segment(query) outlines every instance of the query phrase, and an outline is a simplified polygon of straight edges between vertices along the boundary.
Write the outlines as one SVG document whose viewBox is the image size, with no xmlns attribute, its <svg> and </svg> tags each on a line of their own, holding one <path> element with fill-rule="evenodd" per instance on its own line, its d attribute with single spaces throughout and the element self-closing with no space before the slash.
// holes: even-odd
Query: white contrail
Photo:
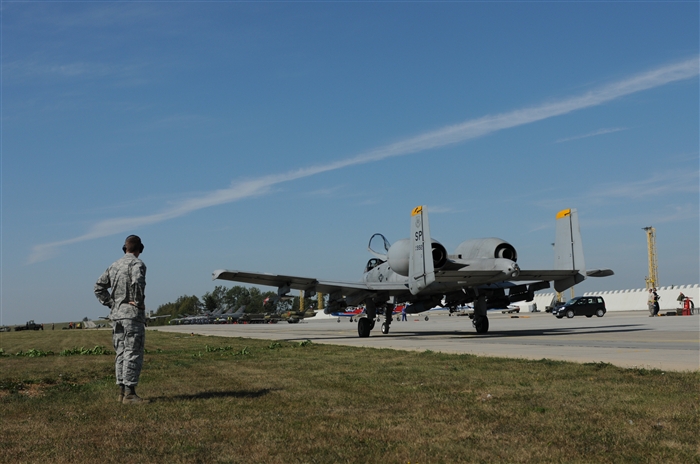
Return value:
<svg viewBox="0 0 700 464">
<path fill-rule="evenodd" d="M 627 128 L 618 127 L 614 128 L 602 129 L 592 132 L 581 135 L 564 138 L 556 140 L 554 143 L 560 143 L 578 140 L 585 138 L 593 137 L 595 136 L 608 134 L 617 132 L 627 130 Z"/>
<path fill-rule="evenodd" d="M 265 176 L 254 179 L 233 182 L 229 188 L 222 189 L 184 200 L 173 206 L 155 214 L 142 216 L 118 218 L 101 221 L 91 227 L 87 233 L 71 239 L 37 245 L 33 249 L 28 261 L 34 263 L 48 259 L 57 253 L 59 248 L 66 245 L 134 230 L 139 227 L 179 217 L 196 210 L 227 203 L 266 193 L 274 185 L 350 166 L 379 161 L 391 157 L 402 156 L 453 144 L 486 135 L 501 130 L 527 124 L 605 103 L 624 96 L 670 83 L 695 77 L 699 74 L 700 58 L 695 57 L 685 61 L 661 67 L 599 88 L 578 96 L 496 115 L 489 115 L 429 132 L 359 154 L 353 157 L 323 165 L 312 166 L 284 173 Z"/>
</svg>

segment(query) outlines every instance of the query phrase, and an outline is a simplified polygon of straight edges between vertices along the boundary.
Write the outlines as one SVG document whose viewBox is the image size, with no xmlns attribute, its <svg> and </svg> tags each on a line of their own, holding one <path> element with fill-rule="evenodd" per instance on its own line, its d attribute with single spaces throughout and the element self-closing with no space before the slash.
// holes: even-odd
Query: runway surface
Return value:
<svg viewBox="0 0 700 464">
<path fill-rule="evenodd" d="M 293 341 L 310 340 L 315 343 L 420 351 L 429 350 L 448 353 L 469 353 L 474 355 L 539 359 L 545 358 L 578 362 L 607 362 L 618 366 L 680 371 L 694 371 L 700 369 L 700 316 L 670 316 L 650 318 L 647 312 L 611 312 L 600 318 L 578 316 L 572 319 L 558 319 L 548 313 L 525 313 L 515 317 L 494 312 L 489 312 L 490 328 L 489 334 L 477 335 L 469 317 L 448 316 L 447 311 L 429 312 L 429 321 L 424 320 L 425 314 L 415 315 L 404 322 L 393 321 L 389 335 L 382 335 L 379 322 L 368 338 L 358 338 L 357 324 L 348 320 L 311 318 L 295 325 L 282 322 L 275 324 L 190 325 L 157 327 L 148 329 L 165 331 L 227 337 L 244 337 L 260 339 Z"/>
</svg>

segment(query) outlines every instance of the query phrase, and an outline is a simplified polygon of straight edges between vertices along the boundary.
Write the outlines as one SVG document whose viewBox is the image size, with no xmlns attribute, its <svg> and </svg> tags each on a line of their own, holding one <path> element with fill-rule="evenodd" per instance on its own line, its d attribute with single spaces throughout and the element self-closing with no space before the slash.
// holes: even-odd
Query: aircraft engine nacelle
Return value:
<svg viewBox="0 0 700 464">
<path fill-rule="evenodd" d="M 398 274 L 404 276 L 409 276 L 409 263 L 410 251 L 412 244 L 410 239 L 401 239 L 392 244 L 387 253 L 387 260 L 391 269 Z M 441 268 L 446 264 L 448 256 L 445 247 L 437 241 L 432 240 L 432 249 L 433 265 L 436 270 Z"/>
<path fill-rule="evenodd" d="M 457 248 L 455 252 L 455 258 L 460 260 L 502 258 L 517 262 L 517 253 L 514 247 L 510 244 L 499 238 L 483 238 L 464 241 Z"/>
</svg>

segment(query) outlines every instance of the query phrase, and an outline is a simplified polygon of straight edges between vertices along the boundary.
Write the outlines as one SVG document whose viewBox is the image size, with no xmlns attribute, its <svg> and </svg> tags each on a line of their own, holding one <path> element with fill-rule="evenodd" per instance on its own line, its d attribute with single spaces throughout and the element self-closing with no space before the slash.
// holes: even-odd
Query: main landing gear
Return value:
<svg viewBox="0 0 700 464">
<path fill-rule="evenodd" d="M 358 334 L 360 338 L 369 337 L 371 330 L 374 329 L 377 309 L 373 300 L 368 300 L 366 303 L 366 316 L 358 319 Z M 383 334 L 388 334 L 390 329 L 391 322 L 393 321 L 393 315 L 394 305 L 387 303 L 384 307 L 384 312 L 385 320 L 380 327 Z"/>
<path fill-rule="evenodd" d="M 478 334 L 482 334 L 487 333 L 489 329 L 489 321 L 487 315 L 487 311 L 486 296 L 479 296 L 474 303 L 474 312 L 472 322 Z"/>
<path fill-rule="evenodd" d="M 489 321 L 487 317 L 485 316 L 475 316 L 474 321 L 473 319 L 473 324 L 478 334 L 479 333 L 487 333 L 489 328 Z"/>
<path fill-rule="evenodd" d="M 371 320 L 367 317 L 362 317 L 358 319 L 358 334 L 360 338 L 369 337 L 371 331 L 374 326 L 374 320 Z"/>
<path fill-rule="evenodd" d="M 480 295 L 474 302 L 474 313 L 470 315 L 474 327 L 479 334 L 486 334 L 489 330 L 489 321 L 487 315 L 487 301 L 485 295 Z M 366 305 L 365 315 L 357 318 L 358 326 L 358 336 L 361 338 L 369 337 L 371 332 L 374 328 L 377 317 L 377 309 L 373 300 L 367 300 Z M 388 303 L 382 306 L 385 320 L 381 325 L 381 332 L 385 335 L 389 333 L 391 323 L 393 319 L 394 304 Z M 429 316 L 424 316 L 427 322 Z"/>
</svg>

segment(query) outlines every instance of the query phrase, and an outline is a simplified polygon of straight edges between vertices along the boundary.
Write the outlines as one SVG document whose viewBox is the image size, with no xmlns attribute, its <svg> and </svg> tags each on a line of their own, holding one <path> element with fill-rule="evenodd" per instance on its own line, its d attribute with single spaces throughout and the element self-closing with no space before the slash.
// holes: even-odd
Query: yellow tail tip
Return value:
<svg viewBox="0 0 700 464">
<path fill-rule="evenodd" d="M 571 212 L 571 209 L 566 209 L 558 212 L 556 216 L 556 219 L 560 219 L 567 216 L 570 216 Z"/>
</svg>

